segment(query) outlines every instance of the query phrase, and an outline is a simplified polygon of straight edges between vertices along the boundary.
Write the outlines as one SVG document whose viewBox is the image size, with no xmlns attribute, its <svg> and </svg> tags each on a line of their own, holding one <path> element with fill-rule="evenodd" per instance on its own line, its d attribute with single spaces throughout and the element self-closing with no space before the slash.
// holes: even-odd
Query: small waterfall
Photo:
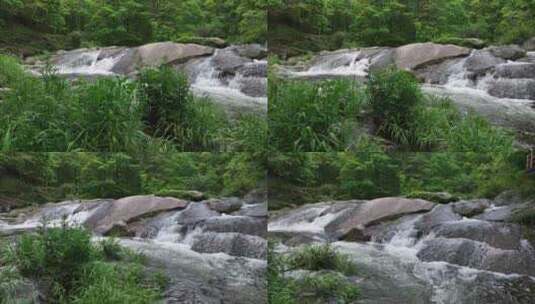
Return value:
<svg viewBox="0 0 535 304">
<path fill-rule="evenodd" d="M 265 107 L 267 104 L 266 90 L 267 86 L 267 78 L 256 75 L 243 75 L 237 70 L 234 75 L 230 75 L 218 70 L 212 60 L 222 51 L 217 49 L 213 55 L 193 62 L 189 68 L 191 71 L 190 76 L 193 90 L 197 95 L 211 97 L 221 102 L 235 106 L 256 106 Z M 267 60 L 255 60 L 249 65 L 263 65 L 267 66 Z"/>
<path fill-rule="evenodd" d="M 95 50 L 90 50 L 81 52 L 79 51 L 67 53 L 60 57 L 59 62 L 55 65 L 58 74 L 63 75 L 115 75 L 112 70 L 116 63 L 124 56 L 125 52 L 120 52 L 113 56 L 106 57 L 101 55 L 102 50 L 99 49 Z"/>
<path fill-rule="evenodd" d="M 357 76 L 366 77 L 368 74 L 368 68 L 370 64 L 370 58 L 365 57 L 360 51 L 354 51 L 352 52 L 347 52 L 336 54 L 328 55 L 324 57 L 320 56 L 318 60 L 310 66 L 307 70 L 299 72 L 295 72 L 294 75 L 299 76 Z"/>
</svg>

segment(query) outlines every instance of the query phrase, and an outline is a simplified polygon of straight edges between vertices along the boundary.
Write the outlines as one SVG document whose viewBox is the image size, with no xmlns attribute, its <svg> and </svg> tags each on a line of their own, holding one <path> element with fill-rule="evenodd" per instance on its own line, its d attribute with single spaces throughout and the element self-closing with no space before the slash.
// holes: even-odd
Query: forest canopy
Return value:
<svg viewBox="0 0 535 304">
<path fill-rule="evenodd" d="M 72 48 L 95 45 L 137 45 L 154 41 L 175 41 L 191 37 L 219 37 L 231 42 L 265 42 L 267 27 L 265 3 L 261 0 L 154 0 L 148 1 L 138 0 L 3 0 L 0 3 L 0 28 L 2 32 L 10 32 L 15 35 L 1 35 L 0 46 L 7 46 L 23 42 L 25 34 L 38 32 L 41 39 L 44 34 L 50 34 L 41 43 L 59 48 Z"/>
<path fill-rule="evenodd" d="M 413 42 L 436 41 L 445 41 L 452 38 L 478 38 L 490 43 L 520 43 L 535 35 L 535 2 L 530 0 L 490 0 L 486 1 L 478 0 L 322 0 L 288 1 L 273 0 L 270 4 L 269 14 L 270 44 L 275 52 L 281 52 L 281 48 L 290 53 L 294 47 L 300 50 L 313 51 L 351 46 L 396 46 Z"/>
</svg>

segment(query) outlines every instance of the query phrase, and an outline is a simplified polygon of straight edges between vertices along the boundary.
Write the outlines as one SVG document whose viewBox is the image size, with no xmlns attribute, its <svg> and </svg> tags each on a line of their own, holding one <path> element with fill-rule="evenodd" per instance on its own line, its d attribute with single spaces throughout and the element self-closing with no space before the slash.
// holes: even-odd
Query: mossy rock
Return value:
<svg viewBox="0 0 535 304">
<path fill-rule="evenodd" d="M 171 197 L 192 201 L 200 201 L 204 200 L 208 198 L 204 193 L 198 191 L 188 190 L 165 189 L 164 189 L 154 194 L 157 196 L 167 197 Z"/>
<path fill-rule="evenodd" d="M 470 38 L 448 37 L 444 37 L 435 40 L 433 42 L 441 44 L 452 44 L 465 47 L 477 49 L 481 49 L 487 46 L 486 42 L 480 39 L 476 38 Z"/>
<path fill-rule="evenodd" d="M 218 48 L 223 48 L 229 45 L 228 44 L 225 40 L 217 37 L 199 37 L 193 36 L 195 37 L 182 37 L 176 40 L 177 43 L 190 43 L 197 44 Z"/>
<path fill-rule="evenodd" d="M 406 196 L 408 198 L 417 198 L 422 199 L 441 204 L 447 204 L 453 202 L 459 201 L 458 197 L 454 196 L 447 192 L 435 192 L 415 191 L 417 192 L 413 192 Z"/>
</svg>

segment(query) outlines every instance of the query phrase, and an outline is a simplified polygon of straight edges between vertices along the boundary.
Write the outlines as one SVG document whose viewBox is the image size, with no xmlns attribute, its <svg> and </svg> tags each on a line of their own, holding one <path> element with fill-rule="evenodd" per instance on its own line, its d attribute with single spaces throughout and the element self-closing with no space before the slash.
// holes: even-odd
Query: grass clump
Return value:
<svg viewBox="0 0 535 304">
<path fill-rule="evenodd" d="M 290 254 L 287 261 L 288 266 L 292 269 L 302 269 L 314 271 L 327 270 L 333 270 L 348 275 L 352 275 L 356 274 L 356 268 L 352 261 L 345 255 L 338 253 L 329 245 L 308 245 Z"/>
<path fill-rule="evenodd" d="M 65 223 L 60 228 L 50 228 L 45 225 L 36 233 L 23 235 L 12 245 L 7 247 L 2 254 L 2 259 L 4 263 L 14 268 L 23 277 L 38 283 L 40 293 L 45 297 L 46 301 L 53 303 L 75 303 L 79 304 L 108 303 L 152 303 L 159 298 L 159 289 L 156 282 L 145 278 L 140 256 L 122 248 L 115 240 L 105 240 L 96 245 L 91 242 L 91 234 L 83 228 L 68 227 Z"/>
<path fill-rule="evenodd" d="M 355 274 L 355 266 L 346 256 L 336 253 L 334 249 L 328 245 L 311 245 L 290 253 L 288 255 L 275 252 L 274 243 L 270 242 L 268 248 L 268 267 L 267 278 L 269 285 L 268 293 L 269 303 L 280 304 L 307 303 L 311 304 L 322 303 L 350 303 L 358 298 L 360 289 L 346 277 Z M 313 271 L 299 278 L 287 275 L 288 271 L 299 270 Z"/>
<path fill-rule="evenodd" d="M 358 114 L 364 98 L 353 82 L 342 80 L 324 82 L 317 84 L 296 81 L 272 81 L 269 85 L 269 143 L 272 148 L 281 151 L 326 151 L 341 150 L 345 148 L 352 124 Z"/>
</svg>

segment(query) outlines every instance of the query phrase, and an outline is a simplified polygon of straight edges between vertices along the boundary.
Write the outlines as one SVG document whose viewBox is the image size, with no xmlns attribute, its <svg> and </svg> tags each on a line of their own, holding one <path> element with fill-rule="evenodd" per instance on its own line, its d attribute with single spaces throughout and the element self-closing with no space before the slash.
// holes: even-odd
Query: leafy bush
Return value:
<svg viewBox="0 0 535 304">
<path fill-rule="evenodd" d="M 349 121 L 354 121 L 364 100 L 363 96 L 352 81 L 329 81 L 318 84 L 313 84 L 306 82 L 298 82 L 272 81 L 269 85 L 269 147 L 278 151 L 321 151 L 344 150 L 347 136 L 351 131 Z"/>
</svg>

